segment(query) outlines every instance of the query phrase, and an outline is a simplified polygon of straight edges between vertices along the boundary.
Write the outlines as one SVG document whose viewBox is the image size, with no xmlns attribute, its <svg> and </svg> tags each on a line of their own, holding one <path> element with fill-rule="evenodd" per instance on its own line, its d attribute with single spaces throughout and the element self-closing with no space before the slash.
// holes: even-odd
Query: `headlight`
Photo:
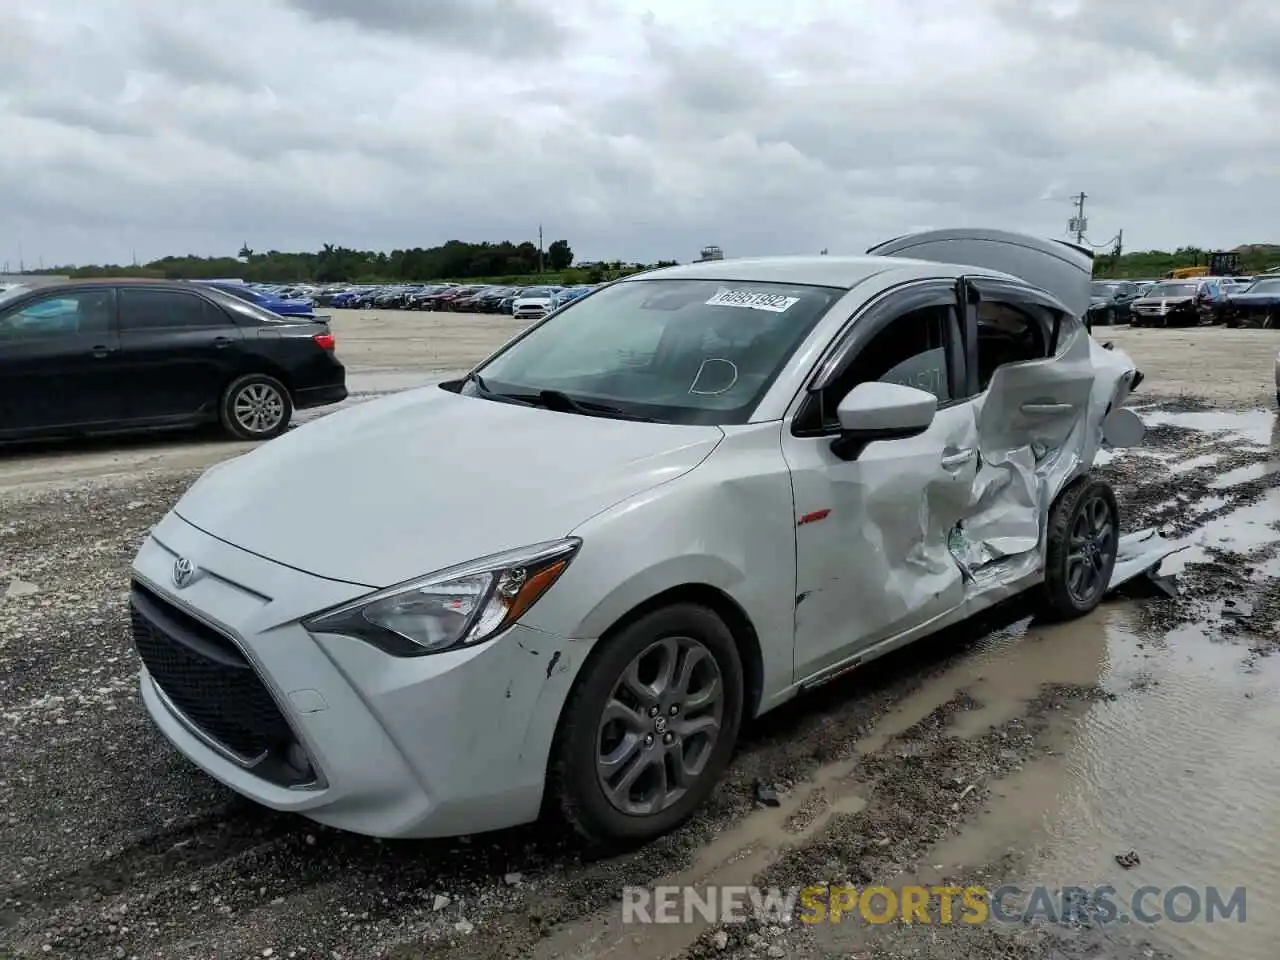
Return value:
<svg viewBox="0 0 1280 960">
<path fill-rule="evenodd" d="M 487 557 L 385 589 L 302 621 L 307 631 L 339 634 L 364 640 L 391 654 L 399 656 L 417 656 L 478 644 L 497 635 L 530 609 L 563 573 L 581 545 L 579 538 L 568 538 Z"/>
</svg>

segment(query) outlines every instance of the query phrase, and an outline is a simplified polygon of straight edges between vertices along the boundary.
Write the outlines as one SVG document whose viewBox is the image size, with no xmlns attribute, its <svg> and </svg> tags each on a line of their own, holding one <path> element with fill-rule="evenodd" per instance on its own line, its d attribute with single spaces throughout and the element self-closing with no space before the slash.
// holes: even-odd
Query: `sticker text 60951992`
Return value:
<svg viewBox="0 0 1280 960">
<path fill-rule="evenodd" d="M 763 310 L 778 313 L 784 312 L 800 300 L 799 298 L 780 295 L 737 290 L 722 290 L 706 301 L 707 305 Z"/>
</svg>

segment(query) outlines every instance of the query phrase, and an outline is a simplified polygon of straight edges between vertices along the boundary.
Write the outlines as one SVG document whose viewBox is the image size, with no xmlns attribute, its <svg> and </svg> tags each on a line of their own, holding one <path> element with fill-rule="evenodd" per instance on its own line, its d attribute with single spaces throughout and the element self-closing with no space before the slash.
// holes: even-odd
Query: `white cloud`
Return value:
<svg viewBox="0 0 1280 960">
<path fill-rule="evenodd" d="M 172 8 L 142 0 L 50 0 L 10 14 L 0 52 L 0 200 L 6 215 L 0 257 L 84 262 L 185 253 L 232 253 L 246 240 L 257 249 L 314 249 L 324 242 L 385 249 L 460 239 L 526 239 L 543 223 L 549 239 L 565 236 L 576 249 L 625 259 L 692 258 L 705 243 L 719 243 L 730 255 L 858 250 L 919 225 L 989 225 L 1063 236 L 1072 192 L 1086 190 L 1093 239 L 1102 243 L 1123 227 L 1128 248 L 1280 241 L 1280 127 L 1272 119 L 1280 94 L 1280 14 L 1266 2 L 1177 0 L 1147 4 L 1094 0 L 1049 4 L 1023 0 L 802 0 L 690 5 L 669 0 L 441 0 L 239 0 Z"/>
</svg>

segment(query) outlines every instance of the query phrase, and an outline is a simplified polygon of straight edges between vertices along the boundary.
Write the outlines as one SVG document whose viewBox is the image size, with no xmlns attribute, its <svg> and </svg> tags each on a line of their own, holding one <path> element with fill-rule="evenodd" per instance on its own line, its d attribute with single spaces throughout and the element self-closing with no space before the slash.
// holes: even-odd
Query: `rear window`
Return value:
<svg viewBox="0 0 1280 960">
<path fill-rule="evenodd" d="M 262 307 L 253 302 L 233 295 L 218 288 L 210 288 L 207 292 L 211 298 L 217 301 L 222 307 L 230 312 L 239 320 L 245 320 L 255 323 L 276 323 L 289 322 L 285 318 Z"/>
</svg>

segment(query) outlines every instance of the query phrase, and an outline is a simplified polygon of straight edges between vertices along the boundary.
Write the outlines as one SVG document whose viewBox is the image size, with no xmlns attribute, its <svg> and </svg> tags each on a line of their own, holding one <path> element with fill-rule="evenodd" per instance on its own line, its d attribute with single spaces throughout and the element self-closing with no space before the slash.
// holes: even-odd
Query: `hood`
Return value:
<svg viewBox="0 0 1280 960">
<path fill-rule="evenodd" d="M 1133 304 L 1152 305 L 1166 304 L 1175 305 L 1191 302 L 1195 297 L 1191 295 L 1183 295 L 1179 296 L 1167 296 L 1145 297 L 1138 298 Z"/>
<path fill-rule="evenodd" d="M 1257 304 L 1280 302 L 1280 292 L 1275 293 L 1250 293 L 1228 294 L 1229 298 L 1234 302 L 1239 303 L 1259 303 Z"/>
<path fill-rule="evenodd" d="M 695 468 L 724 436 L 720 428 L 619 421 L 562 413 L 458 395 L 432 386 L 365 403 L 311 422 L 207 472 L 174 507 L 177 514 L 206 533 L 271 560 L 324 577 L 381 588 L 489 554 L 563 537 L 594 514 Z"/>
<path fill-rule="evenodd" d="M 515 302 L 521 303 L 548 304 L 553 298 L 549 296 L 533 296 L 529 297 L 523 296 L 519 296 L 515 298 Z"/>
</svg>

